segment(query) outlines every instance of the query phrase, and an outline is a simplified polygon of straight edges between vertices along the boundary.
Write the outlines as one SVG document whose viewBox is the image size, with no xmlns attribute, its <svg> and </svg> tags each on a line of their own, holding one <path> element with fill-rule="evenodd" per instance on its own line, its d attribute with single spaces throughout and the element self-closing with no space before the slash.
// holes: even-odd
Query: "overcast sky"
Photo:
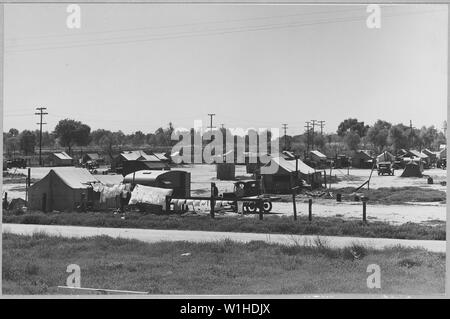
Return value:
<svg viewBox="0 0 450 319">
<path fill-rule="evenodd" d="M 371 124 L 379 118 L 395 123 L 412 121 L 415 127 L 434 125 L 440 128 L 447 115 L 447 5 L 419 5 L 381 6 L 381 29 L 368 29 L 366 6 L 290 5 L 161 5 L 148 4 L 81 5 L 81 29 L 70 29 L 66 27 L 67 5 L 41 5 L 5 4 L 4 132 L 13 127 L 21 130 L 38 128 L 35 107 L 46 106 L 48 112 L 46 130 L 53 130 L 59 120 L 66 117 L 80 120 L 95 129 L 102 128 L 130 133 L 139 130 L 146 133 L 172 122 L 175 127 L 193 127 L 195 120 L 200 119 L 209 126 L 208 113 L 215 113 L 214 124 L 229 127 L 281 127 L 282 123 L 288 123 L 288 134 L 302 134 L 307 120 L 325 120 L 325 132 L 335 131 L 339 122 L 352 116 Z"/>
</svg>

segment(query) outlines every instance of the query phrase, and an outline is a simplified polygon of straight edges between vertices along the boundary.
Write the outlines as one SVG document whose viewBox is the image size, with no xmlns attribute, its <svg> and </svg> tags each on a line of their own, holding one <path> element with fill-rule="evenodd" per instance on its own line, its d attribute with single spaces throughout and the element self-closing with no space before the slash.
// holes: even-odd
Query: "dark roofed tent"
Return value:
<svg viewBox="0 0 450 319">
<path fill-rule="evenodd" d="M 273 157 L 268 165 L 277 165 L 278 167 L 277 171 L 273 174 L 265 174 L 262 171 L 261 174 L 263 181 L 264 190 L 269 193 L 291 193 L 291 188 L 295 180 L 296 165 L 298 166 L 299 178 L 314 187 L 322 185 L 322 175 L 321 171 L 316 171 L 299 159 L 297 161 L 297 165 L 295 160 L 286 160 L 281 156 L 279 157 Z"/>
<path fill-rule="evenodd" d="M 361 151 L 358 151 L 351 157 L 352 167 L 359 168 L 372 168 L 374 163 L 374 158 L 370 155 L 368 151 L 363 150 L 359 150 Z"/>
<path fill-rule="evenodd" d="M 65 211 L 74 211 L 81 202 L 82 195 L 84 192 L 86 200 L 88 195 L 87 193 L 91 183 L 97 181 L 95 177 L 90 174 L 88 170 L 81 168 L 69 167 L 53 168 L 46 176 L 37 182 L 30 186 L 28 193 L 28 204 L 30 209 L 52 211 L 52 210 Z M 45 204 L 43 201 L 45 198 Z"/>
<path fill-rule="evenodd" d="M 314 151 L 310 151 L 310 153 L 309 153 L 313 161 L 314 160 L 326 160 L 327 158 L 324 154 L 317 150 L 312 150 Z"/>
<path fill-rule="evenodd" d="M 305 162 L 316 168 L 323 168 L 326 166 L 327 162 L 327 158 L 324 154 L 317 150 L 313 150 L 309 152 L 309 160 Z"/>
<path fill-rule="evenodd" d="M 423 171 L 421 163 L 416 161 L 412 161 L 408 163 L 407 163 L 404 170 L 401 175 L 401 177 L 422 177 L 422 171 Z"/>
<path fill-rule="evenodd" d="M 97 161 L 95 162 L 100 163 L 104 162 L 104 160 L 98 153 L 87 153 L 83 155 L 83 162 L 85 163 L 89 161 Z"/>
<path fill-rule="evenodd" d="M 125 176 L 123 182 L 125 183 L 138 184 L 142 185 L 162 188 L 173 189 L 173 195 L 180 197 L 190 197 L 190 192 L 191 176 L 189 172 L 178 170 L 163 171 L 161 170 L 140 170 Z"/>
</svg>

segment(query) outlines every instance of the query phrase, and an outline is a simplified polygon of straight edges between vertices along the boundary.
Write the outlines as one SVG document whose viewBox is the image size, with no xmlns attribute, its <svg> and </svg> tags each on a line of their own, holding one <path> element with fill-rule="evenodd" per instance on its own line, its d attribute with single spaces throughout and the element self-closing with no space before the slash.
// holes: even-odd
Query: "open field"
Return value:
<svg viewBox="0 0 450 319">
<path fill-rule="evenodd" d="M 433 226 L 408 223 L 397 225 L 373 221 L 365 224 L 361 221 L 351 220 L 345 220 L 341 218 L 327 218 L 315 217 L 310 223 L 305 216 L 300 216 L 296 222 L 291 218 L 283 216 L 266 216 L 264 220 L 259 220 L 256 215 L 226 217 L 218 215 L 214 220 L 208 216 L 185 216 L 173 214 L 167 215 L 144 214 L 137 212 L 126 213 L 126 217 L 122 220 L 121 215 L 104 212 L 78 213 L 48 213 L 34 212 L 22 214 L 15 214 L 11 212 L 4 212 L 3 219 L 5 226 L 9 223 L 26 224 L 59 225 L 123 228 L 192 230 L 228 232 L 243 232 L 277 234 L 315 235 L 332 236 L 345 236 L 379 238 L 415 239 L 432 240 L 445 240 L 446 236 L 445 223 L 434 222 Z"/>
<path fill-rule="evenodd" d="M 3 234 L 3 294 L 45 294 L 68 293 L 67 290 L 56 289 L 57 285 L 65 285 L 67 276 L 66 269 L 69 264 L 78 264 L 81 268 L 81 287 L 143 291 L 153 294 L 303 294 L 336 293 L 399 294 L 442 294 L 444 290 L 445 266 L 445 255 L 418 249 L 393 248 L 378 250 L 356 245 L 343 249 L 331 249 L 319 240 L 307 247 L 278 245 L 255 242 L 244 244 L 226 241 L 210 243 L 166 242 L 150 244 L 132 240 L 98 237 L 81 239 L 54 237 L 36 233 L 33 237 Z M 371 264 L 378 264 L 381 270 L 381 289 L 367 289 L 367 266 Z"/>
</svg>

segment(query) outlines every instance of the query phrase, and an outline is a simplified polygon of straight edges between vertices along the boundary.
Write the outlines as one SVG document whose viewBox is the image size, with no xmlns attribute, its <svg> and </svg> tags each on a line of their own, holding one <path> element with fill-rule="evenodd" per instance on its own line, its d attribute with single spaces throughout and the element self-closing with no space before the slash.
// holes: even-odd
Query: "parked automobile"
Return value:
<svg viewBox="0 0 450 319">
<path fill-rule="evenodd" d="M 26 168 L 27 164 L 26 160 L 22 158 L 17 158 L 19 159 L 9 160 L 6 163 L 7 168 Z"/>
<path fill-rule="evenodd" d="M 381 162 L 377 164 L 378 175 L 385 175 L 385 174 L 394 176 L 394 171 L 393 164 L 390 162 Z"/>
</svg>

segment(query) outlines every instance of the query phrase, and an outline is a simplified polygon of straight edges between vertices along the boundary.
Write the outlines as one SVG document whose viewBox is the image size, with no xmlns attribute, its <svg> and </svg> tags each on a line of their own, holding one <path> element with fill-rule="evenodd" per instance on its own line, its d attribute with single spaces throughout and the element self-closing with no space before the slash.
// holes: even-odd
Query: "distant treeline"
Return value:
<svg viewBox="0 0 450 319">
<path fill-rule="evenodd" d="M 376 152 L 387 150 L 394 152 L 403 148 L 421 150 L 427 148 L 433 150 L 438 150 L 440 144 L 446 144 L 446 130 L 447 124 L 444 120 L 441 130 L 433 126 L 427 127 L 423 126 L 419 128 L 401 123 L 395 124 L 382 120 L 378 120 L 372 125 L 367 125 L 363 122 L 353 118 L 349 118 L 340 123 L 335 133 L 321 133 L 317 130 L 293 136 L 288 135 L 279 138 L 279 146 L 281 150 L 286 149 L 303 155 L 307 150 L 316 149 L 321 151 L 328 156 L 334 156 L 338 154 L 349 154 L 358 149 L 372 150 Z M 171 122 L 167 127 L 161 127 L 151 134 L 138 131 L 131 134 L 125 134 L 120 130 L 115 132 L 103 129 L 92 130 L 89 126 L 79 121 L 71 119 L 64 119 L 59 122 L 51 133 L 47 131 L 42 132 L 42 149 L 47 152 L 64 150 L 71 154 L 80 152 L 93 151 L 99 152 L 111 158 L 120 151 L 139 148 L 160 152 L 170 151 L 171 147 L 178 142 L 171 139 L 174 128 Z M 39 150 L 39 130 L 27 130 L 21 131 L 13 128 L 3 134 L 3 152 L 6 157 L 17 155 L 32 156 Z M 227 128 L 222 128 L 222 134 L 226 137 Z"/>
</svg>

